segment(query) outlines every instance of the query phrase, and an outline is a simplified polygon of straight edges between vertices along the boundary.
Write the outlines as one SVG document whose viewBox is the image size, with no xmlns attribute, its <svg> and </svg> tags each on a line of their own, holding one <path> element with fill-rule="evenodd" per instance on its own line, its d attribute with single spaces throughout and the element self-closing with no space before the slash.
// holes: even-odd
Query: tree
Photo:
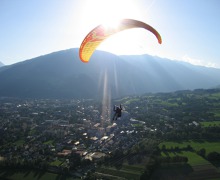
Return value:
<svg viewBox="0 0 220 180">
<path fill-rule="evenodd" d="M 166 147 L 165 144 L 163 144 L 161 149 L 162 151 L 166 151 Z"/>
<path fill-rule="evenodd" d="M 207 155 L 207 159 L 212 162 L 219 162 L 220 160 L 220 154 L 217 152 L 212 152 Z"/>
<path fill-rule="evenodd" d="M 200 149 L 197 153 L 199 155 L 205 158 L 206 154 L 206 150 L 204 148 Z"/>
<path fill-rule="evenodd" d="M 77 166 L 81 165 L 81 158 L 79 154 L 72 152 L 69 158 L 70 166 L 71 169 L 75 169 Z"/>
</svg>

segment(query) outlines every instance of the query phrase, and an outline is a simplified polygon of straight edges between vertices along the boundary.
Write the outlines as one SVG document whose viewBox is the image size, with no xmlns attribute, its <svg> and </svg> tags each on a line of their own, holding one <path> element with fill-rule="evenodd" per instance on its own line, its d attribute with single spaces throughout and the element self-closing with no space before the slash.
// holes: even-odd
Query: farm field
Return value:
<svg viewBox="0 0 220 180">
<path fill-rule="evenodd" d="M 196 152 L 188 151 L 181 151 L 181 150 L 177 152 L 174 151 L 170 152 L 169 150 L 176 147 L 180 147 L 178 149 L 185 148 L 189 145 L 196 151 L 197 151 L 203 148 L 207 151 L 205 152 L 208 153 L 215 151 L 220 152 L 220 142 L 211 142 L 203 141 L 199 142 L 195 141 L 187 141 L 179 143 L 173 142 L 165 142 L 160 144 L 159 146 L 161 149 L 164 144 L 168 151 L 161 152 L 161 156 L 165 157 L 167 156 L 171 157 L 176 156 L 183 156 L 188 158 L 188 162 L 184 164 L 185 163 L 165 163 L 160 166 L 155 172 L 153 176 L 154 177 L 153 179 L 163 178 L 164 180 L 167 177 L 175 179 L 214 179 L 220 179 L 220 173 L 219 169 L 215 167 L 215 166 L 205 159 L 197 154 Z M 160 177 L 159 177 L 155 174 L 160 174 Z"/>
<path fill-rule="evenodd" d="M 165 145 L 166 149 L 170 149 L 172 148 L 179 147 L 179 149 L 184 148 L 185 148 L 189 145 L 196 151 L 197 151 L 203 148 L 206 150 L 206 154 L 207 154 L 214 151 L 220 153 L 220 142 L 216 142 L 202 141 L 203 140 L 198 141 L 194 141 L 190 140 L 191 141 L 175 142 L 164 142 L 159 144 L 159 148 L 161 149 L 163 145 Z"/>
<path fill-rule="evenodd" d="M 103 166 L 98 169 L 97 172 L 103 175 L 108 176 L 109 179 L 110 177 L 111 175 L 112 179 L 117 179 L 124 178 L 130 180 L 128 179 L 136 180 L 134 179 L 138 180 L 143 172 L 145 167 L 141 165 L 131 165 L 123 164 L 122 168 L 119 170 L 118 170 L 114 167 L 107 167 Z"/>
<path fill-rule="evenodd" d="M 203 127 L 207 127 L 220 126 L 220 121 L 213 121 L 211 122 L 200 122 L 201 126 Z"/>
<path fill-rule="evenodd" d="M 199 165 L 204 165 L 209 164 L 211 163 L 200 156 L 193 152 L 186 151 L 182 151 L 180 152 L 176 152 L 162 153 L 160 154 L 164 157 L 169 156 L 169 157 L 178 156 L 184 156 L 188 158 L 188 163 L 191 167 Z"/>
<path fill-rule="evenodd" d="M 61 179 L 61 175 L 59 175 L 47 172 L 35 171 L 8 171 L 0 170 L 0 177 L 4 179 L 4 178 L 10 180 L 40 180 L 38 179 L 42 180 L 59 179 Z M 68 180 L 71 178 L 62 177 L 62 179 Z"/>
<path fill-rule="evenodd" d="M 170 157 L 177 156 L 184 156 L 188 158 L 188 163 L 165 163 L 160 166 L 154 173 L 152 177 L 152 179 L 203 179 L 216 179 L 220 178 L 220 173 L 218 169 L 208 161 L 200 156 L 193 152 L 185 151 L 183 151 L 178 153 L 174 152 L 165 153 L 161 153 L 161 156 L 165 156 L 163 157 L 170 156 Z"/>
</svg>

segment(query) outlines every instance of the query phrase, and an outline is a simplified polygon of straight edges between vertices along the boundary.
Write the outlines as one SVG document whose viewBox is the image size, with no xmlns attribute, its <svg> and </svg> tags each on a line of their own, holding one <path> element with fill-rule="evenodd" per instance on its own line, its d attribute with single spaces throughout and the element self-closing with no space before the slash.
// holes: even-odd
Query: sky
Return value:
<svg viewBox="0 0 220 180">
<path fill-rule="evenodd" d="M 0 0 L 0 62 L 8 65 L 57 51 L 73 48 L 79 48 L 85 36 L 95 27 L 100 24 L 111 21 L 127 18 L 135 19 L 146 23 L 152 26 L 160 33 L 163 42 L 160 45 L 153 34 L 141 28 L 137 28 L 123 31 L 112 36 L 103 42 L 97 49 L 120 55 L 129 54 L 148 54 L 174 60 L 183 61 L 198 65 L 210 67 L 220 68 L 220 13 L 219 9 L 220 5 L 220 0 Z"/>
</svg>

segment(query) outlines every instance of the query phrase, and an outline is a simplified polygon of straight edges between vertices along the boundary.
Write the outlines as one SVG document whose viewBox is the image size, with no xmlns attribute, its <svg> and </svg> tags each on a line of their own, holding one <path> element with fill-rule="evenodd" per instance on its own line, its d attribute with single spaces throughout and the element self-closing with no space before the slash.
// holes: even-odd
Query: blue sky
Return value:
<svg viewBox="0 0 220 180">
<path fill-rule="evenodd" d="M 142 54 L 144 53 L 181 61 L 186 61 L 194 64 L 213 67 L 220 68 L 220 13 L 219 9 L 220 5 L 220 0 L 0 0 L 0 61 L 7 65 L 11 64 L 56 51 L 72 48 L 79 48 L 82 41 L 89 31 L 101 23 L 107 21 L 124 18 L 131 18 L 143 21 L 152 26 L 161 34 L 163 42 L 160 46 L 153 35 L 143 30 L 139 29 L 126 30 L 111 37 L 97 48 L 117 54 Z"/>
</svg>

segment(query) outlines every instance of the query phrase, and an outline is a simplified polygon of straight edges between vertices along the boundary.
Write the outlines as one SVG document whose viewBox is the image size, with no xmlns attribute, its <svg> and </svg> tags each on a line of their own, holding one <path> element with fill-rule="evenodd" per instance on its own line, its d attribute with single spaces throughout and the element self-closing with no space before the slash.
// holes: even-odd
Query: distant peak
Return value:
<svg viewBox="0 0 220 180">
<path fill-rule="evenodd" d="M 0 60 L 0 67 L 4 66 L 4 65 Z"/>
</svg>

